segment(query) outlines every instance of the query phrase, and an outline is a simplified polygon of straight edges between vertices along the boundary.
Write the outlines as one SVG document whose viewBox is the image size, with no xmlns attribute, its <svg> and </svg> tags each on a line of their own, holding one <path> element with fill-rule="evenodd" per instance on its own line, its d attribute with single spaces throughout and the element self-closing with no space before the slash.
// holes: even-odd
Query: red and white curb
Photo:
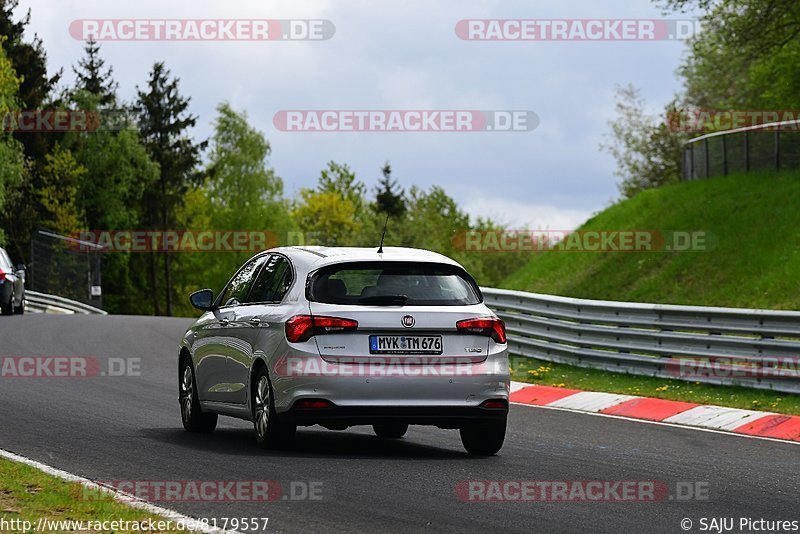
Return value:
<svg viewBox="0 0 800 534">
<path fill-rule="evenodd" d="M 600 392 L 593 392 L 515 382 L 511 382 L 510 403 L 602 414 L 620 417 L 694 427 L 781 440 L 800 442 L 800 417 L 764 412 L 652 398 Z"/>
</svg>

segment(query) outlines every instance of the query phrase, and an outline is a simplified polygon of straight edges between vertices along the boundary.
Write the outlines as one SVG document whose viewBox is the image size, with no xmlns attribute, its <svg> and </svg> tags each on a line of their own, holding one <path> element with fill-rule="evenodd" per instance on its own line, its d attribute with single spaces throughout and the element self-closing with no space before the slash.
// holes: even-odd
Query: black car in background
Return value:
<svg viewBox="0 0 800 534">
<path fill-rule="evenodd" d="M 15 269 L 7 252 L 2 248 L 0 248 L 0 311 L 3 315 L 24 314 L 24 296 L 25 270 L 23 265 L 20 265 Z"/>
</svg>

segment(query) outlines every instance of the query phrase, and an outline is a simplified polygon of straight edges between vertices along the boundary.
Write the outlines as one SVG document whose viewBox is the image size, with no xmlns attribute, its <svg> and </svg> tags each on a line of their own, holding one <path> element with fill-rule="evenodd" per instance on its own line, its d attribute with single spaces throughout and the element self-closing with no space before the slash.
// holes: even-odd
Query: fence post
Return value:
<svg viewBox="0 0 800 534">
<path fill-rule="evenodd" d="M 704 144 L 704 178 L 709 178 L 709 146 L 708 137 L 703 140 Z"/>
<path fill-rule="evenodd" d="M 749 144 L 749 131 L 745 130 L 744 133 L 744 152 L 745 168 L 745 172 L 749 172 L 750 170 Z"/>
<path fill-rule="evenodd" d="M 722 149 L 723 173 L 724 177 L 728 175 L 727 149 L 727 145 L 726 141 L 727 135 L 721 135 Z"/>
<path fill-rule="evenodd" d="M 34 256 L 35 252 L 33 235 L 31 236 L 30 243 L 30 255 L 29 259 L 28 272 L 26 272 L 26 287 L 33 289 L 34 287 L 34 275 L 35 263 Z"/>
<path fill-rule="evenodd" d="M 777 126 L 775 131 L 774 140 L 775 145 L 774 148 L 775 170 L 777 171 L 780 170 L 780 126 Z"/>
</svg>

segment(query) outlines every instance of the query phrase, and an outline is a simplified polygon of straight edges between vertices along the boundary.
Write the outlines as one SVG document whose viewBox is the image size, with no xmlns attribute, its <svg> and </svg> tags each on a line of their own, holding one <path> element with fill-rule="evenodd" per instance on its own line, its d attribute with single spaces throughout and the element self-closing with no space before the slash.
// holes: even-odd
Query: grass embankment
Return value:
<svg viewBox="0 0 800 534">
<path fill-rule="evenodd" d="M 32 532 L 41 518 L 49 519 L 52 532 L 66 532 L 74 531 L 63 526 L 59 527 L 53 522 L 62 520 L 89 521 L 93 522 L 114 521 L 142 522 L 151 519 L 158 521 L 166 521 L 165 519 L 128 506 L 115 500 L 109 495 L 92 492 L 86 493 L 80 484 L 67 482 L 49 475 L 30 466 L 0 458 L 0 514 L 5 526 L 0 525 L 0 532 L 24 532 L 20 527 L 22 521 L 29 521 L 33 526 Z M 174 528 L 155 532 L 184 532 Z M 132 529 L 118 529 L 114 532 L 136 532 Z M 99 532 L 101 530 L 89 529 L 82 532 Z"/>
<path fill-rule="evenodd" d="M 696 305 L 799 310 L 800 303 L 800 172 L 753 173 L 678 184 L 648 191 L 612 206 L 588 220 L 579 230 L 591 231 L 654 230 L 667 237 L 673 232 L 706 232 L 706 250 L 688 251 L 665 250 L 634 252 L 551 251 L 534 254 L 526 265 L 507 278 L 501 287 L 582 298 Z"/>
<path fill-rule="evenodd" d="M 702 232 L 705 236 L 705 250 L 654 250 L 634 252 L 555 250 L 534 254 L 526 265 L 508 278 L 501 287 L 542 293 L 593 299 L 695 305 L 800 310 L 800 172 L 753 173 L 678 184 L 644 192 L 612 206 L 588 220 L 579 230 L 601 232 L 627 230 L 659 232 L 669 242 L 673 232 Z M 800 396 L 736 387 L 705 385 L 691 382 L 634 376 L 580 368 L 516 357 L 512 364 L 515 380 L 579 389 L 629 394 L 791 414 L 800 414 Z"/>
</svg>

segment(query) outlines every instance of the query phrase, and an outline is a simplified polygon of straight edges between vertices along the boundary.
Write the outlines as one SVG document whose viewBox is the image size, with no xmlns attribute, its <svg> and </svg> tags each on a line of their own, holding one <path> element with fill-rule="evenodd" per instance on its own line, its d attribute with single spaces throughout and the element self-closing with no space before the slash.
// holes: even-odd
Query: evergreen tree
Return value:
<svg viewBox="0 0 800 534">
<path fill-rule="evenodd" d="M 405 197 L 403 189 L 396 190 L 398 180 L 393 180 L 391 176 L 391 167 L 388 161 L 382 169 L 383 178 L 379 180 L 379 184 L 376 190 L 376 201 L 375 205 L 376 211 L 384 213 L 392 217 L 398 218 L 403 216 L 407 210 Z"/>
<path fill-rule="evenodd" d="M 101 108 L 108 108 L 115 104 L 118 85 L 112 78 L 113 72 L 112 66 L 105 69 L 105 60 L 99 56 L 100 46 L 95 41 L 91 40 L 86 43 L 85 49 L 85 57 L 78 61 L 78 68 L 72 67 L 76 77 L 76 89 L 88 92 L 96 97 Z"/>
<path fill-rule="evenodd" d="M 208 142 L 194 143 L 188 135 L 188 130 L 196 125 L 197 118 L 187 112 L 190 99 L 181 96 L 178 89 L 179 79 L 173 78 L 163 62 L 157 62 L 151 71 L 146 90 L 138 90 L 138 99 L 135 106 L 140 118 L 140 127 L 142 140 L 152 160 L 160 166 L 160 173 L 155 187 L 147 190 L 143 198 L 144 223 L 158 230 L 173 230 L 175 208 L 182 202 L 187 191 L 201 182 L 202 176 L 197 167 L 200 160 L 200 154 Z M 165 309 L 166 315 L 172 315 L 173 305 L 173 291 L 171 275 L 172 258 L 168 251 L 163 251 Z M 150 279 L 155 314 L 159 315 L 161 310 L 157 293 L 156 254 L 150 256 Z"/>
</svg>

